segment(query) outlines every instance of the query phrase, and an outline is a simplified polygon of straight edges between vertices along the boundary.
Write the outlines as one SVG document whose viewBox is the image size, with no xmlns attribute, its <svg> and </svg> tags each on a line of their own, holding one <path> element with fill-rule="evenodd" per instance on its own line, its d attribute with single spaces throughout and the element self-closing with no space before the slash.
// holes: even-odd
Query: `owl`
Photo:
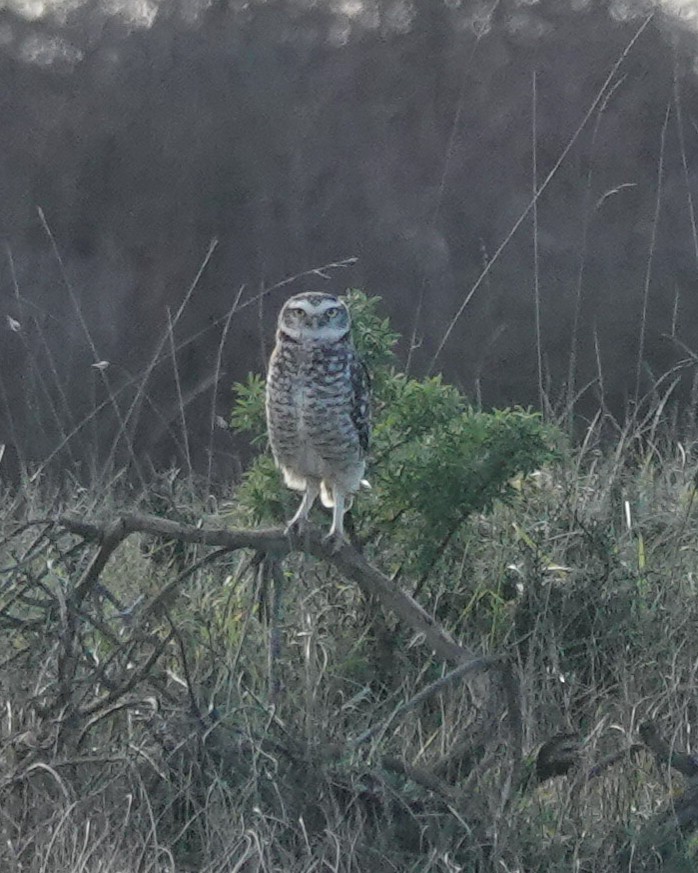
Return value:
<svg viewBox="0 0 698 873">
<path fill-rule="evenodd" d="M 269 438 L 273 455 L 288 487 L 303 492 L 301 503 L 286 532 L 301 530 L 318 495 L 324 505 L 333 509 L 332 524 L 327 538 L 336 550 L 345 541 L 344 515 L 363 482 L 370 435 L 370 385 L 367 372 L 352 342 L 350 313 L 342 300 L 330 294 L 309 292 L 290 297 L 279 313 L 275 347 L 269 361 L 266 392 L 266 413 Z"/>
</svg>

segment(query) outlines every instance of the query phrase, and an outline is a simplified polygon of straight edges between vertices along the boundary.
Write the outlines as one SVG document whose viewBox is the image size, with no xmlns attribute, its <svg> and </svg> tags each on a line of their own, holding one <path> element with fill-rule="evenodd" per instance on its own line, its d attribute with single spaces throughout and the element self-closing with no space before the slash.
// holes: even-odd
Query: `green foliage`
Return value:
<svg viewBox="0 0 698 873">
<path fill-rule="evenodd" d="M 253 443 L 260 442 L 265 436 L 265 379 L 259 374 L 249 373 L 245 382 L 234 384 L 233 389 L 235 396 L 235 402 L 231 416 L 231 425 L 234 430 L 250 434 Z"/>
<path fill-rule="evenodd" d="M 470 515 L 490 510 L 496 500 L 509 500 L 517 493 L 510 483 L 515 477 L 531 473 L 554 457 L 546 439 L 546 431 L 537 415 L 518 409 L 485 413 L 466 408 L 455 390 L 435 378 L 421 383 L 400 379 L 404 386 L 404 400 L 398 392 L 385 420 L 376 429 L 375 454 L 387 460 L 377 468 L 377 487 L 380 497 L 378 517 L 384 530 L 395 529 L 395 520 L 399 515 L 405 539 L 419 544 L 421 563 L 433 561 L 445 540 L 449 540 Z"/>
<path fill-rule="evenodd" d="M 374 394 L 381 394 L 393 373 L 392 369 L 395 363 L 394 348 L 399 339 L 399 334 L 392 330 L 388 319 L 378 313 L 381 297 L 368 297 L 362 291 L 350 290 L 345 298 L 351 312 L 353 324 L 353 337 L 357 349 L 372 376 Z"/>
<path fill-rule="evenodd" d="M 264 453 L 256 458 L 252 466 L 245 474 L 237 495 L 237 508 L 254 523 L 279 523 L 287 516 L 290 505 L 289 492 L 283 485 L 280 475 L 269 453 Z"/>
<path fill-rule="evenodd" d="M 368 474 L 375 490 L 357 501 L 355 515 L 362 538 L 370 543 L 380 535 L 383 549 L 391 545 L 400 552 L 400 563 L 422 573 L 431 566 L 471 514 L 489 511 L 496 500 L 508 500 L 515 494 L 510 483 L 514 477 L 529 474 L 553 458 L 551 433 L 536 414 L 519 409 L 483 413 L 473 410 L 456 387 L 444 383 L 440 376 L 419 380 L 396 371 L 393 349 L 398 337 L 378 311 L 379 300 L 353 290 L 346 297 L 352 313 L 355 342 L 372 375 L 374 416 L 372 455 Z M 280 521 L 287 515 L 288 497 L 268 455 L 260 456 L 247 474 L 237 497 L 254 521 Z M 257 376 L 249 376 L 246 383 L 235 385 L 236 402 L 232 418 L 233 426 L 259 440 L 264 431 L 263 381 Z"/>
</svg>

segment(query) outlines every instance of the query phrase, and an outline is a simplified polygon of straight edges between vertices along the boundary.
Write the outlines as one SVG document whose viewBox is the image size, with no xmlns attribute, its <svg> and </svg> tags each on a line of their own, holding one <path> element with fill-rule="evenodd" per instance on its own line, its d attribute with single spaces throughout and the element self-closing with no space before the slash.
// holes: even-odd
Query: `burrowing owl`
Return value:
<svg viewBox="0 0 698 873">
<path fill-rule="evenodd" d="M 350 316 L 346 305 L 337 297 L 323 293 L 303 293 L 289 299 L 280 311 L 275 347 L 270 358 L 266 394 L 266 409 L 269 437 L 274 458 L 289 488 L 305 492 L 300 507 L 288 526 L 288 531 L 302 527 L 318 495 L 325 506 L 333 508 L 333 521 L 328 538 L 337 548 L 344 539 L 343 518 L 364 476 L 370 431 L 369 410 L 370 392 L 368 376 L 352 342 Z"/>
</svg>

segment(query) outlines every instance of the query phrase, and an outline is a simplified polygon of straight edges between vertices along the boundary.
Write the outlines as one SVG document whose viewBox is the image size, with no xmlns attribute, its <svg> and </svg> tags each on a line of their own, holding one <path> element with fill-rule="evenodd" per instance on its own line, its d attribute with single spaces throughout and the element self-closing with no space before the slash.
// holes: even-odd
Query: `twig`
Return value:
<svg viewBox="0 0 698 873">
<path fill-rule="evenodd" d="M 208 497 L 212 480 L 213 450 L 214 435 L 216 427 L 218 392 L 221 376 L 224 349 L 233 316 L 236 312 L 244 289 L 244 284 L 240 288 L 231 308 L 228 313 L 222 330 L 217 352 L 215 368 L 215 375 L 211 400 L 211 409 L 210 426 L 205 493 Z"/>
<path fill-rule="evenodd" d="M 100 547 L 89 564 L 75 588 L 72 599 L 75 606 L 79 606 L 84 598 L 97 582 L 100 575 L 112 554 L 121 543 L 131 532 L 123 520 L 119 520 L 103 531 L 100 531 Z M 84 536 L 84 526 L 81 526 L 79 533 Z"/>
<path fill-rule="evenodd" d="M 166 608 L 164 612 L 165 617 L 170 627 L 171 633 L 174 637 L 177 643 L 180 653 L 181 663 L 190 704 L 190 713 L 201 723 L 203 719 L 194 690 L 185 647 L 181 634 L 172 619 Z"/>
<path fill-rule="evenodd" d="M 382 756 L 381 761 L 382 766 L 386 769 L 405 776 L 417 784 L 439 795 L 452 804 L 458 804 L 463 800 L 460 792 L 454 789 L 430 771 L 424 768 L 411 765 L 393 756 Z"/>
<path fill-rule="evenodd" d="M 131 700 L 119 701 L 96 714 L 88 720 L 86 724 L 82 727 L 75 746 L 76 749 L 80 749 L 87 735 L 92 728 L 101 721 L 118 713 L 132 708 L 141 707 L 145 704 L 153 704 L 150 700 L 139 699 Z"/>
<path fill-rule="evenodd" d="M 638 345 L 635 380 L 635 391 L 634 398 L 636 415 L 640 396 L 640 391 L 647 327 L 647 320 L 652 274 L 654 263 L 657 236 L 662 202 L 666 138 L 668 125 L 671 112 L 671 100 L 667 104 L 663 125 L 661 131 L 659 152 L 657 168 L 657 177 L 654 216 L 651 229 L 650 244 L 646 265 L 642 301 L 639 341 Z"/>
<path fill-rule="evenodd" d="M 500 664 L 499 659 L 494 657 L 479 657 L 461 664 L 450 672 L 431 683 L 407 701 L 396 708 L 388 718 L 366 730 L 353 740 L 351 745 L 355 748 L 382 733 L 395 721 L 418 707 L 427 700 L 453 683 L 474 673 L 480 673 Z"/>
<path fill-rule="evenodd" d="M 280 661 L 282 644 L 281 633 L 281 622 L 283 611 L 283 597 L 285 585 L 284 572 L 280 562 L 272 557 L 266 556 L 264 564 L 268 567 L 272 581 L 271 625 L 269 636 L 269 682 L 270 698 L 273 703 L 277 703 L 281 690 L 281 682 L 278 672 L 278 665 Z"/>
<path fill-rule="evenodd" d="M 71 283 L 56 241 L 42 209 L 37 207 L 39 218 L 48 238 L 59 268 L 59 273 L 68 293 L 79 324 L 85 336 L 93 358 L 93 365 L 99 364 L 101 359 L 83 312 L 83 308 Z M 97 367 L 97 371 L 106 391 L 120 429 L 124 434 L 127 444 L 128 451 L 133 463 L 134 468 L 144 491 L 147 491 L 147 485 L 131 440 L 125 430 L 125 421 L 108 376 L 106 370 L 101 367 Z M 66 443 L 64 438 L 62 444 Z"/>
<path fill-rule="evenodd" d="M 640 736 L 645 744 L 656 757 L 659 763 L 664 764 L 678 771 L 688 778 L 698 776 L 698 758 L 674 749 L 660 736 L 655 724 L 650 721 L 646 721 L 639 728 Z"/>
<path fill-rule="evenodd" d="M 189 477 L 189 482 L 191 486 L 193 475 L 193 471 L 187 424 L 186 413 L 178 367 L 177 356 L 174 334 L 174 324 L 171 311 L 167 306 L 168 337 L 170 346 L 170 355 L 172 363 L 173 375 L 178 403 L 178 409 L 181 425 L 185 459 L 187 466 Z"/>
<path fill-rule="evenodd" d="M 511 751 L 511 762 L 503 782 L 501 793 L 501 801 L 497 818 L 498 823 L 502 826 L 502 833 L 497 841 L 493 857 L 497 858 L 506 842 L 507 830 L 510 825 L 510 819 L 507 813 L 515 794 L 515 787 L 520 783 L 523 759 L 523 722 L 521 710 L 521 698 L 520 685 L 515 675 L 513 665 L 509 663 L 502 666 L 502 684 L 507 706 L 507 716 L 510 738 L 509 747 Z M 500 839 L 503 834 L 504 840 Z"/>
<path fill-rule="evenodd" d="M 201 559 L 190 566 L 162 588 L 147 605 L 143 606 L 139 609 L 139 613 L 142 619 L 150 616 L 158 612 L 163 603 L 166 603 L 171 594 L 188 578 L 203 567 L 213 562 L 224 555 L 228 553 L 228 549 L 222 548 L 208 554 Z"/>
<path fill-rule="evenodd" d="M 153 651 L 146 661 L 137 669 L 133 670 L 128 680 L 119 687 L 108 693 L 106 696 L 84 710 L 79 714 L 82 716 L 91 716 L 116 701 L 135 688 L 138 683 L 151 672 L 150 670 L 174 637 L 174 631 L 170 632 Z"/>
<path fill-rule="evenodd" d="M 639 743 L 634 743 L 628 746 L 625 746 L 611 753 L 604 757 L 582 774 L 582 780 L 586 782 L 596 778 L 620 761 L 638 753 L 646 747 Z"/>
<path fill-rule="evenodd" d="M 115 455 L 118 444 L 122 436 L 128 441 L 130 439 L 127 426 L 145 393 L 147 383 L 153 371 L 159 362 L 168 339 L 172 339 L 172 330 L 179 321 L 191 298 L 218 245 L 218 240 L 213 238 L 192 282 L 189 287 L 173 318 L 168 312 L 168 328 L 162 334 L 149 363 L 143 372 L 135 394 L 123 418 L 123 422 L 112 443 L 108 456 L 106 466 L 108 467 Z M 173 346 L 173 352 L 180 350 L 182 346 Z"/>
<path fill-rule="evenodd" d="M 49 773 L 61 790 L 66 803 L 70 802 L 70 793 L 65 783 L 56 772 L 55 768 L 56 764 L 50 765 L 41 761 L 36 761 L 25 768 L 20 772 L 12 776 L 5 780 L 0 784 L 0 788 L 4 788 L 14 783 L 25 780 L 33 771 L 41 771 Z"/>
<path fill-rule="evenodd" d="M 541 183 L 535 194 L 527 204 L 466 295 L 447 327 L 432 358 L 428 373 L 432 372 L 457 323 L 473 297 L 533 208 L 558 172 L 592 116 L 603 99 L 617 72 L 637 41 L 654 17 L 654 13 L 650 13 L 642 22 L 616 61 L 575 131 L 560 154 L 557 160 Z"/>
</svg>

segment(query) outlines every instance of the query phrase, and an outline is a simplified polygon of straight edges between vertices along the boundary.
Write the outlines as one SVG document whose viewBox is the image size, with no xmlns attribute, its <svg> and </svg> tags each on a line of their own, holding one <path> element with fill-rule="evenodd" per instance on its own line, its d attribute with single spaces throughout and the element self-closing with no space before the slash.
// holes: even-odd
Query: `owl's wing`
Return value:
<svg viewBox="0 0 698 873">
<path fill-rule="evenodd" d="M 369 448 L 371 423 L 370 416 L 370 405 L 371 383 L 369 371 L 363 362 L 358 356 L 354 355 L 351 362 L 350 374 L 352 389 L 352 400 L 351 419 L 357 431 L 362 452 L 367 453 Z"/>
</svg>

